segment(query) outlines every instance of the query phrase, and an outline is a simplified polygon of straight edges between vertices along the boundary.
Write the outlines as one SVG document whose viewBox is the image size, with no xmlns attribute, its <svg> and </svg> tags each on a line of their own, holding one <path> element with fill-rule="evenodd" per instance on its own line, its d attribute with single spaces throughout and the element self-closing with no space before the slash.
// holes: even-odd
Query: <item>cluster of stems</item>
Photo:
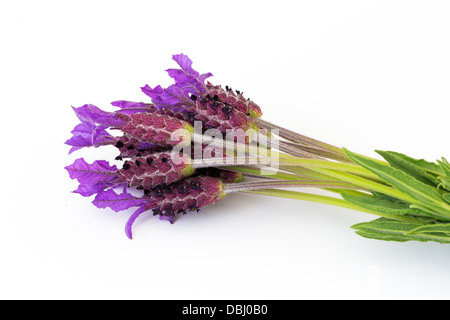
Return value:
<svg viewBox="0 0 450 320">
<path fill-rule="evenodd" d="M 378 215 L 380 214 L 360 207 L 350 203 L 340 197 L 341 193 L 361 195 L 373 192 L 377 192 L 400 199 L 408 200 L 402 194 L 387 184 L 372 172 L 352 162 L 347 155 L 344 149 L 311 138 L 294 132 L 258 118 L 256 121 L 261 130 L 276 130 L 278 137 L 272 136 L 272 140 L 276 139 L 278 150 L 270 149 L 267 158 L 277 157 L 278 163 L 278 168 L 274 169 L 263 164 L 267 162 L 266 158 L 259 156 L 257 147 L 253 148 L 248 145 L 240 144 L 234 144 L 235 149 L 246 149 L 246 158 L 233 157 L 236 164 L 230 166 L 228 162 L 219 164 L 213 161 L 209 161 L 204 159 L 193 163 L 194 167 L 219 166 L 223 169 L 242 173 L 246 177 L 252 178 L 252 182 L 229 183 L 224 185 L 224 193 L 240 192 L 291 199 L 303 200 L 337 206 Z M 294 191 L 302 187 L 323 189 L 330 192 L 330 196 L 320 195 L 312 193 Z M 402 217 L 398 218 L 403 221 L 409 219 Z M 374 161 L 384 162 L 374 158 Z M 243 164 L 246 160 L 249 164 Z"/>
</svg>

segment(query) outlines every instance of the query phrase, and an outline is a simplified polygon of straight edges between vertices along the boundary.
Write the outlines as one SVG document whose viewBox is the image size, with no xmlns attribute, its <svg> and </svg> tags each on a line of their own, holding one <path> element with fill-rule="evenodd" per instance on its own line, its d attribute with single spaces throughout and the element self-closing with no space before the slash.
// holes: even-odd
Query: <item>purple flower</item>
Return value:
<svg viewBox="0 0 450 320">
<path fill-rule="evenodd" d="M 69 172 L 69 174 L 72 179 L 77 179 L 80 184 L 94 185 L 100 182 L 110 182 L 118 178 L 117 171 L 117 167 L 114 165 L 111 167 L 107 161 L 101 160 L 94 161 L 92 164 L 88 164 L 83 158 L 79 158 L 71 165 L 64 168 Z"/>
<path fill-rule="evenodd" d="M 182 142 L 186 145 L 189 145 L 191 141 L 190 137 L 190 133 L 194 131 L 194 128 L 188 123 L 182 120 L 166 115 L 143 113 L 136 113 L 129 116 L 125 115 L 119 115 L 126 123 L 121 129 L 124 132 L 138 139 L 143 142 L 147 142 L 158 145 L 165 146 L 173 146 Z M 178 139 L 173 139 L 172 136 L 174 132 L 181 132 L 182 130 L 186 133 Z"/>
<path fill-rule="evenodd" d="M 113 145 L 120 151 L 115 160 L 125 160 L 121 169 L 103 160 L 98 160 L 89 165 L 82 157 L 66 168 L 71 178 L 79 182 L 78 188 L 74 192 L 86 197 L 96 195 L 92 203 L 99 208 L 109 208 L 117 212 L 137 207 L 125 226 L 126 235 L 132 239 L 132 226 L 141 213 L 151 210 L 162 220 L 174 223 L 177 214 L 184 214 L 189 211 L 198 211 L 202 207 L 215 203 L 224 197 L 223 187 L 221 178 L 234 182 L 240 177 L 233 173 L 228 174 L 228 180 L 221 176 L 209 177 L 205 175 L 195 175 L 195 169 L 189 161 L 178 164 L 172 161 L 170 150 L 182 142 L 190 148 L 194 121 L 202 121 L 205 127 L 223 130 L 231 128 L 250 128 L 253 124 L 250 118 L 250 102 L 241 95 L 204 82 L 213 75 L 209 73 L 201 74 L 192 68 L 192 62 L 184 53 L 172 56 L 179 67 L 166 70 L 175 83 L 166 88 L 157 85 L 153 88 L 147 85 L 140 89 L 151 98 L 152 102 L 135 102 L 124 100 L 118 100 L 111 103 L 117 110 L 113 112 L 107 112 L 91 104 L 86 104 L 80 107 L 72 107 L 81 122 L 73 129 L 71 138 L 65 143 L 71 146 L 70 153 L 83 147 Z M 182 129 L 186 132 L 177 140 L 172 140 L 172 134 Z M 121 133 L 117 136 L 110 135 L 108 128 Z M 126 188 L 134 188 L 135 193 L 130 193 Z M 117 191 L 117 187 L 124 187 L 122 192 Z"/>
<path fill-rule="evenodd" d="M 104 111 L 95 106 L 90 104 L 87 104 L 77 108 L 72 107 L 78 117 L 82 123 L 90 123 L 99 125 L 103 125 L 107 127 L 119 127 L 124 125 L 124 123 L 117 114 Z"/>
<path fill-rule="evenodd" d="M 210 73 L 200 75 L 199 73 L 192 68 L 192 62 L 187 55 L 180 54 L 178 55 L 173 55 L 173 59 L 177 62 L 181 69 L 171 69 L 165 70 L 168 72 L 169 76 L 173 78 L 179 87 L 186 87 L 190 86 L 195 87 L 197 91 L 206 92 L 205 80 L 213 75 Z"/>
<path fill-rule="evenodd" d="M 175 80 L 175 84 L 172 85 L 165 89 L 158 85 L 152 89 L 148 84 L 141 88 L 143 92 L 149 96 L 158 108 L 163 108 L 168 107 L 175 108 L 174 110 L 179 111 L 183 109 L 183 105 L 193 104 L 190 99 L 190 94 L 198 95 L 200 93 L 207 91 L 205 83 L 206 79 L 212 76 L 212 73 L 200 74 L 192 68 L 192 61 L 184 54 L 173 55 L 173 59 L 177 62 L 181 69 L 168 69 L 167 71 L 170 77 L 171 77 Z"/>
<path fill-rule="evenodd" d="M 73 147 L 69 150 L 69 154 L 79 149 L 92 146 L 96 147 L 113 143 L 116 139 L 105 130 L 110 127 L 122 126 L 124 123 L 117 114 L 106 112 L 93 105 L 87 104 L 78 108 L 72 107 L 75 113 L 81 122 L 72 131 L 73 136 L 64 143 Z"/>
<path fill-rule="evenodd" d="M 85 197 L 89 197 L 115 185 L 116 184 L 105 182 L 100 182 L 92 185 L 86 184 L 80 184 L 78 188 L 72 192 L 77 193 Z"/>
<path fill-rule="evenodd" d="M 120 101 L 115 101 L 110 104 L 121 109 L 117 112 L 120 113 L 130 115 L 130 114 L 141 113 L 152 113 L 158 110 L 153 104 L 141 102 L 135 102 L 123 100 L 118 100 Z"/>
<path fill-rule="evenodd" d="M 106 131 L 107 127 L 103 125 L 97 125 L 92 123 L 86 122 L 88 123 L 82 123 L 77 125 L 71 132 L 74 135 L 64 143 L 73 147 L 69 150 L 69 154 L 75 151 L 84 147 L 88 147 L 92 146 L 97 147 L 104 145 L 110 144 L 116 139 Z"/>
<path fill-rule="evenodd" d="M 125 187 L 121 194 L 117 194 L 114 190 L 110 189 L 103 191 L 99 192 L 93 201 L 94 205 L 99 208 L 109 208 L 116 212 L 122 211 L 134 207 L 139 206 L 145 203 L 149 203 L 149 199 L 137 197 L 127 192 Z"/>
<path fill-rule="evenodd" d="M 108 196 L 100 196 L 107 199 L 107 203 L 117 201 L 120 209 L 128 204 L 128 208 L 134 206 L 140 206 L 130 217 L 125 226 L 125 231 L 127 236 L 132 240 L 132 227 L 137 218 L 145 211 L 153 210 L 153 215 L 158 215 L 160 220 L 168 221 L 172 224 L 174 223 L 176 214 L 184 214 L 188 211 L 199 211 L 200 208 L 213 204 L 221 200 L 226 195 L 223 191 L 223 185 L 221 180 L 216 178 L 204 176 L 192 177 L 168 185 L 162 184 L 145 193 L 147 197 L 147 201 L 140 202 L 144 198 L 136 198 L 129 194 L 118 195 L 108 190 Z"/>
<path fill-rule="evenodd" d="M 145 157 L 137 157 L 133 159 L 125 161 L 122 169 L 118 170 L 119 182 L 126 182 L 128 186 L 134 187 L 138 187 L 142 189 L 148 189 L 156 187 L 163 184 L 169 184 L 182 179 L 193 174 L 195 170 L 191 164 L 191 159 L 185 156 L 184 161 L 177 162 L 172 160 L 172 153 L 168 152 L 157 152 Z"/>
<path fill-rule="evenodd" d="M 74 192 L 86 197 L 90 196 L 108 188 L 116 186 L 120 183 L 116 165 L 110 166 L 105 160 L 98 160 L 91 164 L 89 164 L 82 158 L 78 158 L 72 165 L 65 167 L 72 179 L 76 179 L 80 184 Z"/>
</svg>

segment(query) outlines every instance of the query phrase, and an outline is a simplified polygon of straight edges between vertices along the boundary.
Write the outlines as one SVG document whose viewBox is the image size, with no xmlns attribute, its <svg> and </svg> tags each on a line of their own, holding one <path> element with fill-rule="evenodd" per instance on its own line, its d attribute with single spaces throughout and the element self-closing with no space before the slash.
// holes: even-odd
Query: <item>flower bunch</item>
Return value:
<svg viewBox="0 0 450 320">
<path fill-rule="evenodd" d="M 232 192 L 241 192 L 324 203 L 369 213 L 379 216 L 376 220 L 357 224 L 353 228 L 363 237 L 381 240 L 404 241 L 433 241 L 450 244 L 450 165 L 445 158 L 435 163 L 389 151 L 377 151 L 384 160 L 367 157 L 311 138 L 263 120 L 260 107 L 238 90 L 211 84 L 207 79 L 211 77 L 211 73 L 200 74 L 192 68 L 192 61 L 184 54 L 172 56 L 179 68 L 166 70 L 175 83 L 166 88 L 146 85 L 140 89 L 150 98 L 148 102 L 115 101 L 111 104 L 118 109 L 108 112 L 90 104 L 73 108 L 80 122 L 72 131 L 72 137 L 65 142 L 71 147 L 69 154 L 84 147 L 115 147 L 119 153 L 114 160 L 121 163 L 120 167 L 101 159 L 88 164 L 82 157 L 66 168 L 71 178 L 78 180 L 79 186 L 74 192 L 86 197 L 94 196 L 93 204 L 99 208 L 110 208 L 116 212 L 135 208 L 125 227 L 126 235 L 132 239 L 132 225 L 141 214 L 148 212 L 171 223 L 179 216 L 216 203 Z M 301 187 L 314 187 L 331 192 L 330 196 L 295 191 Z"/>
<path fill-rule="evenodd" d="M 90 104 L 73 108 L 81 123 L 76 126 L 72 132 L 72 137 L 65 142 L 72 147 L 70 153 L 85 147 L 115 146 L 119 152 L 116 161 L 123 161 L 121 169 L 101 159 L 90 164 L 82 158 L 78 159 L 71 165 L 66 167 L 72 179 L 78 180 L 79 186 L 74 192 L 86 197 L 96 195 L 93 204 L 100 208 L 110 208 L 117 212 L 133 207 L 138 207 L 127 224 L 126 233 L 131 238 L 131 226 L 139 214 L 146 211 L 151 211 L 161 219 L 173 223 L 177 214 L 184 214 L 189 211 L 197 211 L 204 206 L 212 204 L 224 198 L 223 183 L 240 182 L 243 178 L 241 173 L 221 169 L 200 163 L 195 167 L 191 156 L 174 152 L 174 147 L 182 147 L 191 148 L 195 122 L 200 125 L 202 132 L 209 129 L 216 129 L 222 134 L 226 134 L 227 130 L 240 130 L 259 129 L 253 119 L 262 115 L 258 105 L 243 96 L 241 92 L 204 82 L 211 73 L 201 75 L 192 68 L 192 62 L 186 55 L 180 54 L 173 57 L 181 68 L 166 70 L 175 81 L 173 85 L 164 89 L 160 86 L 152 87 L 146 85 L 140 89 L 151 98 L 151 102 L 116 101 L 111 104 L 119 109 L 113 112 L 108 112 Z M 119 135 L 110 134 L 119 131 Z M 200 144 L 202 150 L 206 147 Z"/>
</svg>

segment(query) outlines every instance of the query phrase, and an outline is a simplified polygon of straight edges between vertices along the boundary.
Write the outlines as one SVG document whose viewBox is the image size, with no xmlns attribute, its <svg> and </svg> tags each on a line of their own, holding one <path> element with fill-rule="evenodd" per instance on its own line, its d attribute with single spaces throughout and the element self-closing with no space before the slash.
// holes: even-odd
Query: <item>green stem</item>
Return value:
<svg viewBox="0 0 450 320">
<path fill-rule="evenodd" d="M 383 182 L 379 177 L 368 170 L 355 164 L 334 162 L 326 160 L 303 159 L 295 158 L 289 158 L 283 157 L 279 159 L 279 164 L 286 165 L 297 165 L 312 169 L 316 168 L 331 169 L 351 173 L 356 175 L 360 175 L 375 181 Z"/>
<path fill-rule="evenodd" d="M 248 174 L 252 176 L 259 176 L 267 178 L 283 180 L 300 180 L 300 179 L 305 176 L 300 175 L 283 172 L 279 171 L 271 172 L 271 174 L 262 174 L 261 171 L 263 170 L 268 172 L 269 169 L 261 168 L 257 167 L 243 166 L 227 166 L 229 167 L 225 167 L 222 169 L 233 171 L 244 173 Z M 324 180 L 326 179 L 322 179 L 320 180 Z"/>
<path fill-rule="evenodd" d="M 349 203 L 342 199 L 335 198 L 327 196 L 311 194 L 307 193 L 292 191 L 272 189 L 263 189 L 259 190 L 245 191 L 247 193 L 284 198 L 290 199 L 301 200 L 319 203 L 341 207 L 354 210 L 356 211 L 369 213 L 375 215 L 397 220 L 399 221 L 415 223 L 419 223 L 418 220 L 410 217 L 399 215 L 389 215 L 383 214 L 362 208 Z"/>
<path fill-rule="evenodd" d="M 379 192 L 384 194 L 410 203 L 415 203 L 415 200 L 409 196 L 389 186 L 382 184 L 376 182 L 365 178 L 343 172 L 340 172 L 335 170 L 331 170 L 323 169 L 322 172 L 340 180 L 349 182 L 355 185 L 374 191 Z"/>
<path fill-rule="evenodd" d="M 354 188 L 352 184 L 344 182 L 336 181 L 326 181 L 304 180 L 288 180 L 290 181 L 282 180 L 270 180 L 266 181 L 231 183 L 225 183 L 223 186 L 223 193 L 242 192 L 251 190 L 268 189 L 293 188 L 302 187 L 320 188 L 322 189 L 327 188 L 327 189 L 350 190 Z"/>
</svg>

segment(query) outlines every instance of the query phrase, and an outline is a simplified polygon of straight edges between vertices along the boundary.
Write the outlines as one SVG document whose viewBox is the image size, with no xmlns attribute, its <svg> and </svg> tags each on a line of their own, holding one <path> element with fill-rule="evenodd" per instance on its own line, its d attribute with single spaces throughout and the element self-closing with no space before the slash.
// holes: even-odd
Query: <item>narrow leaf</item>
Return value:
<svg viewBox="0 0 450 320">
<path fill-rule="evenodd" d="M 450 176 L 450 165 L 446 159 L 444 158 L 442 158 L 442 161 L 438 160 L 437 162 L 442 170 L 442 174 L 448 176 Z"/>
<path fill-rule="evenodd" d="M 448 233 L 449 229 L 446 225 L 450 225 L 450 224 L 440 224 L 439 227 L 433 227 L 436 225 L 421 225 L 397 221 L 385 218 L 380 218 L 372 221 L 357 224 L 351 227 L 355 229 L 357 234 L 364 237 L 378 240 L 403 242 L 408 241 L 418 241 L 422 242 L 431 241 L 442 243 L 450 243 L 450 233 Z"/>
<path fill-rule="evenodd" d="M 402 222 L 384 218 L 380 218 L 372 221 L 357 224 L 351 227 L 356 230 L 358 235 L 368 238 L 387 241 L 395 241 L 399 242 L 412 241 L 418 241 L 423 242 L 430 241 L 434 241 L 442 243 L 450 243 L 450 238 L 438 237 L 432 235 L 414 234 L 410 234 L 411 231 L 421 226 L 416 224 Z"/>
<path fill-rule="evenodd" d="M 446 235 L 450 236 L 450 223 L 440 223 L 436 224 L 424 225 L 416 228 L 410 231 L 409 234 L 414 234 L 433 233 L 431 234 L 439 233 L 448 234 Z"/>
<path fill-rule="evenodd" d="M 435 186 L 439 184 L 439 180 L 435 177 L 427 173 L 426 168 L 423 167 L 423 163 L 428 163 L 423 160 L 421 160 L 421 166 L 417 164 L 418 160 L 412 158 L 400 153 L 389 151 L 381 151 L 377 150 L 376 152 L 382 156 L 391 166 L 400 170 L 412 176 L 418 180 L 428 185 Z M 438 166 L 434 165 L 433 167 L 433 163 L 429 163 L 428 164 L 427 167 L 431 167 L 435 170 L 438 170 Z"/>
<path fill-rule="evenodd" d="M 402 171 L 392 167 L 353 153 L 347 150 L 345 150 L 352 161 L 373 172 L 396 189 L 411 198 L 411 202 L 431 209 L 439 215 L 450 216 L 450 207 L 444 200 L 440 194 L 432 187 L 419 181 L 418 180 Z"/>
<path fill-rule="evenodd" d="M 445 200 L 449 203 L 450 203 L 450 193 L 446 193 L 442 195 Z"/>
<path fill-rule="evenodd" d="M 363 237 L 370 239 L 387 241 L 391 241 L 402 242 L 411 241 L 411 239 L 402 235 L 386 234 L 382 234 L 370 233 L 362 231 L 356 231 L 355 233 Z"/>
<path fill-rule="evenodd" d="M 372 192 L 372 193 L 376 198 L 386 200 L 393 202 L 405 204 L 407 204 L 407 203 L 401 200 L 394 197 L 390 196 L 387 195 L 379 192 Z"/>
<path fill-rule="evenodd" d="M 395 202 L 385 199 L 380 199 L 373 196 L 367 195 L 352 195 L 341 193 L 342 197 L 348 202 L 360 207 L 385 215 L 403 215 L 407 214 L 414 215 L 423 215 L 423 212 L 417 209 L 413 209 L 407 204 L 399 202 Z"/>
</svg>

